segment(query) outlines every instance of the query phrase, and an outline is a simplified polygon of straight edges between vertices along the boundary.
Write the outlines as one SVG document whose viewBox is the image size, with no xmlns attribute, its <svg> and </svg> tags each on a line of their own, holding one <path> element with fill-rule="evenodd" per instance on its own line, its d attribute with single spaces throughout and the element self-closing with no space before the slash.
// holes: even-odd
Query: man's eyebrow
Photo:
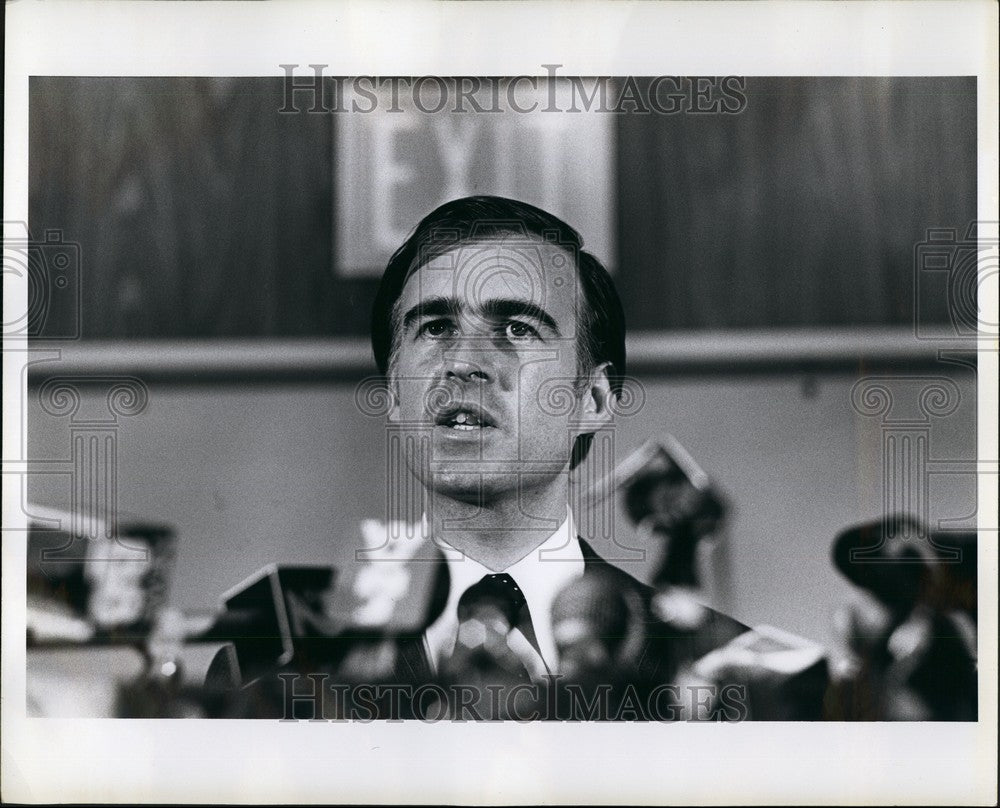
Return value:
<svg viewBox="0 0 1000 808">
<path fill-rule="evenodd" d="M 429 298 L 420 302 L 408 310 L 404 315 L 402 321 L 402 331 L 404 332 L 417 320 L 423 317 L 439 317 L 446 316 L 457 317 L 462 308 L 456 299 L 438 296 Z"/>
<path fill-rule="evenodd" d="M 554 318 L 540 306 L 529 301 L 515 299 L 496 298 L 483 301 L 480 306 L 481 315 L 484 319 L 503 320 L 517 317 L 534 320 L 546 326 L 559 336 L 560 330 Z M 402 317 L 402 330 L 404 334 L 414 322 L 423 317 L 458 317 L 462 308 L 461 304 L 453 298 L 443 297 L 431 297 L 413 306 Z"/>
<path fill-rule="evenodd" d="M 561 332 L 554 318 L 538 305 L 529 301 L 514 299 L 502 299 L 490 299 L 483 301 L 480 307 L 485 318 L 499 320 L 517 317 L 534 320 L 544 325 L 550 329 L 558 336 Z"/>
</svg>

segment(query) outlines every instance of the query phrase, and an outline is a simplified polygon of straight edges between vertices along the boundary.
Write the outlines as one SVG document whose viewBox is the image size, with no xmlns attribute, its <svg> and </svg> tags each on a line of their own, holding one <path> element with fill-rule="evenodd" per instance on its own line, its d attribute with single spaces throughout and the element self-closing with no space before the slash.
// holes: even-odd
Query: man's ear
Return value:
<svg viewBox="0 0 1000 808">
<path fill-rule="evenodd" d="M 398 382 L 392 374 L 385 377 L 385 392 L 387 396 L 387 419 L 390 423 L 397 422 L 400 417 L 400 399 Z"/>
<path fill-rule="evenodd" d="M 611 362 L 604 362 L 594 368 L 590 373 L 582 389 L 578 402 L 577 419 L 589 430 L 611 422 L 613 416 L 611 400 L 613 395 L 611 391 L 609 376 Z"/>
</svg>

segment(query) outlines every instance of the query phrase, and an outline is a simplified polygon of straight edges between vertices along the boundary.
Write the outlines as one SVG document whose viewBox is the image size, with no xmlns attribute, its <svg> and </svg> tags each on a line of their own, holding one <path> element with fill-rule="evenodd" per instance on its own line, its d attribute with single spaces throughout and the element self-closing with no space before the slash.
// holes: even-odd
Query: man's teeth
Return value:
<svg viewBox="0 0 1000 808">
<path fill-rule="evenodd" d="M 481 428 L 482 424 L 474 414 L 462 412 L 456 415 L 452 421 L 451 428 L 466 431 Z"/>
</svg>

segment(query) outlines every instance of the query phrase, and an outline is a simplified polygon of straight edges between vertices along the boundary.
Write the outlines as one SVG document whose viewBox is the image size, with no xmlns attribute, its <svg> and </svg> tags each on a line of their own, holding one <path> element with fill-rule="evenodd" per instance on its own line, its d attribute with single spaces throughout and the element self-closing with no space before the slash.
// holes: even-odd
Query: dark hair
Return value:
<svg viewBox="0 0 1000 808">
<path fill-rule="evenodd" d="M 374 302 L 371 329 L 374 358 L 380 371 L 387 374 L 394 346 L 395 306 L 410 275 L 430 260 L 463 243 L 511 235 L 534 238 L 566 248 L 574 257 L 586 305 L 579 309 L 578 362 L 586 372 L 606 361 L 611 364 L 608 374 L 612 394 L 620 398 L 626 362 L 624 313 L 611 277 L 598 259 L 583 249 L 583 240 L 575 229 L 557 217 L 527 203 L 497 196 L 470 196 L 445 203 L 423 218 L 390 259 L 381 280 Z"/>
</svg>

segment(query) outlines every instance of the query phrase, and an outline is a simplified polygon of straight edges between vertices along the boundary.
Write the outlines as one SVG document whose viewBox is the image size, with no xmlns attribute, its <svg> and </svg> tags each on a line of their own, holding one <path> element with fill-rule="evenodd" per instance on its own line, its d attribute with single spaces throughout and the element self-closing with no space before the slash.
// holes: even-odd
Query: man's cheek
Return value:
<svg viewBox="0 0 1000 808">
<path fill-rule="evenodd" d="M 400 384 L 393 390 L 394 400 L 389 413 L 388 421 L 396 426 L 410 426 L 417 427 L 427 420 L 427 416 L 422 406 L 423 398 L 423 392 L 410 385 Z"/>
<path fill-rule="evenodd" d="M 534 395 L 521 402 L 518 412 L 518 429 L 519 443 L 522 457 L 538 459 L 555 460 L 561 452 L 564 444 L 568 444 L 568 436 L 570 429 L 570 415 L 568 402 L 560 402 L 560 406 L 553 408 L 551 400 L 540 402 Z M 539 390 L 543 395 L 545 390 Z"/>
<path fill-rule="evenodd" d="M 565 367 L 563 362 L 550 361 L 535 365 L 531 374 L 522 376 L 519 394 L 522 412 L 552 425 L 559 424 L 566 426 L 569 418 L 577 410 L 580 394 L 578 377 L 572 365 Z"/>
</svg>

